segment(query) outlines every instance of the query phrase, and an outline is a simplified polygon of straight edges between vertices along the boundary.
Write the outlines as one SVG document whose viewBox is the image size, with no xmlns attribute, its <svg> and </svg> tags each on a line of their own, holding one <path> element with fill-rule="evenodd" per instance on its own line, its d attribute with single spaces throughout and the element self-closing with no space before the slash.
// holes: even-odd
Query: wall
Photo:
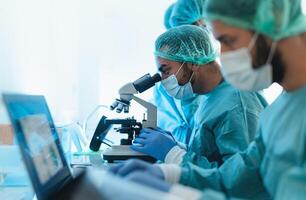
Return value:
<svg viewBox="0 0 306 200">
<path fill-rule="evenodd" d="M 87 114 L 98 104 L 108 104 L 117 97 L 117 91 L 122 84 L 133 80 L 148 72 L 155 72 L 155 66 L 153 56 L 153 44 L 155 37 L 163 31 L 162 19 L 164 11 L 171 1 L 161 0 L 132 0 L 128 1 L 116 0 L 109 1 L 97 0 L 84 1 L 78 0 L 24 0 L 0 0 L 0 92 L 6 91 L 45 95 L 51 108 L 52 113 L 57 123 L 68 123 L 74 121 L 82 121 Z M 7 123 L 7 119 L 3 110 L 3 106 L 0 102 L 0 123 Z"/>
</svg>

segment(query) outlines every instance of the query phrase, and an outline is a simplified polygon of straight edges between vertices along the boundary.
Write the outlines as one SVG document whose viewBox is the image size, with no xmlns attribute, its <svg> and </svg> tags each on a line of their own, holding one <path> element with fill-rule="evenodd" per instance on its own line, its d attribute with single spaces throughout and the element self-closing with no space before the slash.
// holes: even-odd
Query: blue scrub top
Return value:
<svg viewBox="0 0 306 200">
<path fill-rule="evenodd" d="M 154 88 L 154 103 L 157 107 L 158 114 L 157 121 L 157 126 L 163 129 L 171 132 L 177 141 L 186 145 L 189 143 L 190 138 L 194 124 L 194 115 L 198 107 L 199 103 L 204 97 L 200 95 L 195 95 L 191 98 L 187 100 L 178 100 L 170 96 L 166 91 L 163 86 L 159 83 Z"/>
<path fill-rule="evenodd" d="M 262 114 L 258 130 L 255 139 L 244 152 L 237 153 L 225 161 L 221 167 L 210 170 L 206 170 L 198 167 L 190 163 L 186 164 L 182 169 L 180 183 L 200 189 L 210 188 L 224 192 L 229 196 L 254 199 L 265 199 L 271 197 L 275 197 L 279 183 L 280 183 L 283 175 L 286 174 L 296 167 L 302 166 L 306 161 L 306 84 L 302 87 L 292 92 L 283 92 L 272 105 L 267 108 Z"/>
</svg>

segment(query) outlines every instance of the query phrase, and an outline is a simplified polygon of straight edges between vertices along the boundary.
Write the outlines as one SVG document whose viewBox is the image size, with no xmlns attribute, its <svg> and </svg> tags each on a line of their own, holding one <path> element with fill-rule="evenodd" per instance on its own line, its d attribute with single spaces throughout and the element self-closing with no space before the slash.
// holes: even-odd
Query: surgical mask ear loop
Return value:
<svg viewBox="0 0 306 200">
<path fill-rule="evenodd" d="M 194 71 L 193 71 L 191 76 L 189 80 L 190 83 L 194 75 Z M 197 67 L 199 67 L 198 65 Z"/>
<path fill-rule="evenodd" d="M 271 46 L 271 49 L 266 63 L 269 64 L 271 63 L 276 50 L 277 42 L 273 42 Z"/>
<path fill-rule="evenodd" d="M 191 76 L 188 82 L 186 83 L 190 82 L 194 75 L 194 71 L 193 71 Z M 178 72 L 180 70 L 179 68 Z M 183 64 L 184 64 L 184 63 L 183 62 Z M 182 66 L 183 66 L 183 65 L 182 64 Z"/>
<path fill-rule="evenodd" d="M 176 77 L 177 75 L 180 71 L 185 63 L 184 61 L 178 70 L 175 74 Z"/>
<path fill-rule="evenodd" d="M 276 50 L 277 42 L 273 42 L 271 46 L 271 47 L 268 58 L 266 64 L 270 64 L 273 58 L 274 54 Z M 251 51 L 255 44 L 259 35 L 259 33 L 255 33 L 255 34 L 252 38 L 248 46 L 248 50 Z"/>
<path fill-rule="evenodd" d="M 254 47 L 256 42 L 259 35 L 260 34 L 256 32 L 254 36 L 252 38 L 247 48 L 248 48 L 248 49 L 250 53 L 253 47 Z"/>
<path fill-rule="evenodd" d="M 190 83 L 194 75 L 194 72 L 193 72 L 189 80 Z"/>
</svg>

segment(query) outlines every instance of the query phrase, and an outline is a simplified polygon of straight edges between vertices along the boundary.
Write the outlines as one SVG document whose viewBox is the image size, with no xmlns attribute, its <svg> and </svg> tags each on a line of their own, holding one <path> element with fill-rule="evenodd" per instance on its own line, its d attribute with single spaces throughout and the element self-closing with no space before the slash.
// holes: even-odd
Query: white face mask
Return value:
<svg viewBox="0 0 306 200">
<path fill-rule="evenodd" d="M 190 82 L 194 74 L 193 72 L 189 81 L 189 82 L 182 86 L 180 85 L 179 84 L 177 79 L 176 76 L 184 65 L 184 63 L 183 63 L 175 74 L 173 74 L 167 78 L 161 81 L 161 83 L 169 95 L 177 99 L 181 100 L 185 100 L 190 98 L 194 96 L 193 90 L 192 87 L 191 82 Z"/>
<path fill-rule="evenodd" d="M 251 50 L 255 44 L 257 39 L 258 35 L 257 33 L 252 39 L 248 47 L 249 48 L 242 48 L 232 51 L 221 54 L 221 62 L 222 64 L 221 71 L 224 77 L 229 83 L 233 85 L 239 89 L 249 91 L 258 91 L 264 89 L 268 87 L 273 83 L 272 78 L 272 68 L 271 61 L 273 57 L 276 47 L 275 41 L 272 45 L 266 64 L 263 65 L 256 69 L 253 69 L 252 62 L 252 57 L 250 53 Z"/>
</svg>

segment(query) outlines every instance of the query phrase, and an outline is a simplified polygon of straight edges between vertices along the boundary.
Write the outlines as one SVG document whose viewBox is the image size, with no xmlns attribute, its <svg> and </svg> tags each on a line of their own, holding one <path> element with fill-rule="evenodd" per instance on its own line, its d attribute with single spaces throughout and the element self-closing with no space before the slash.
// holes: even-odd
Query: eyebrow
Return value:
<svg viewBox="0 0 306 200">
<path fill-rule="evenodd" d="M 220 41 L 224 40 L 227 36 L 224 34 L 222 35 L 221 35 L 215 38 L 218 40 L 219 41 Z"/>
<path fill-rule="evenodd" d="M 219 36 L 216 38 L 219 42 L 229 41 L 232 42 L 236 40 L 238 38 L 234 36 L 230 36 L 226 34 L 223 34 Z"/>
<path fill-rule="evenodd" d="M 168 66 L 165 64 L 161 64 L 159 68 L 157 69 L 161 72 L 164 72 L 167 68 Z"/>
</svg>

